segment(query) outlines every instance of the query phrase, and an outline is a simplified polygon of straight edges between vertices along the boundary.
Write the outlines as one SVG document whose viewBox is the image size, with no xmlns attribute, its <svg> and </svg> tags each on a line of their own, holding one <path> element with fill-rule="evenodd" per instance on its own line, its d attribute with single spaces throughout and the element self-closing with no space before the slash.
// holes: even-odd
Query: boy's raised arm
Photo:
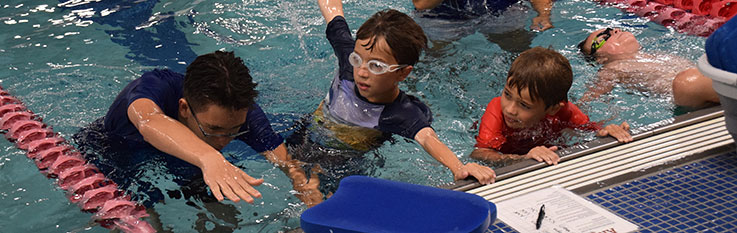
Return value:
<svg viewBox="0 0 737 233">
<path fill-rule="evenodd" d="M 334 17 L 339 16 L 343 16 L 343 9 L 341 0 L 318 0 L 318 5 L 323 16 L 327 23 L 331 22 Z"/>
<path fill-rule="evenodd" d="M 425 127 L 418 132 L 415 136 L 415 140 L 433 157 L 451 170 L 456 180 L 463 179 L 470 175 L 474 177 L 482 184 L 488 184 L 493 183 L 496 176 L 494 172 L 491 168 L 474 163 L 463 164 L 449 148 L 439 140 L 434 130 L 429 127 Z"/>
</svg>

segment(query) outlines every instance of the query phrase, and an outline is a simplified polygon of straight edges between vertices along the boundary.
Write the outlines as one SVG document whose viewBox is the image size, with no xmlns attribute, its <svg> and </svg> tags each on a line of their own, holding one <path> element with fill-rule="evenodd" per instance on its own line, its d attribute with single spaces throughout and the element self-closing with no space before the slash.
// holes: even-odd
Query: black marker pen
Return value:
<svg viewBox="0 0 737 233">
<path fill-rule="evenodd" d="M 536 229 L 538 229 L 539 230 L 542 224 L 545 214 L 544 210 L 545 208 L 544 203 L 540 208 L 538 216 L 536 223 Z"/>
</svg>

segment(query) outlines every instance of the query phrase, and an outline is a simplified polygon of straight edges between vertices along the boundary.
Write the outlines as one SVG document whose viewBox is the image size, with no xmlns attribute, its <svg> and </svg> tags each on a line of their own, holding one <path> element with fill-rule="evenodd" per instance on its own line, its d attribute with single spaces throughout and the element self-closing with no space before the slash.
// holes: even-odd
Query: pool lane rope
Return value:
<svg viewBox="0 0 737 233">
<path fill-rule="evenodd" d="M 57 179 L 56 184 L 67 193 L 70 202 L 78 204 L 82 211 L 93 213 L 92 218 L 102 226 L 111 229 L 116 228 L 129 233 L 139 233 L 156 232 L 149 223 L 140 219 L 148 216 L 143 206 L 135 202 L 111 180 L 105 177 L 96 166 L 87 162 L 82 154 L 49 127 L 36 115 L 25 107 L 21 101 L 11 95 L 0 86 L 0 128 L 10 142 L 14 142 L 17 147 L 25 151 L 28 158 L 34 161 L 40 172 L 50 178 Z"/>
<path fill-rule="evenodd" d="M 737 0 L 600 0 L 600 3 L 614 6 L 623 10 L 640 16 L 667 27 L 673 28 L 680 32 L 692 35 L 702 36 L 706 37 L 710 35 L 718 28 L 737 14 Z"/>
</svg>

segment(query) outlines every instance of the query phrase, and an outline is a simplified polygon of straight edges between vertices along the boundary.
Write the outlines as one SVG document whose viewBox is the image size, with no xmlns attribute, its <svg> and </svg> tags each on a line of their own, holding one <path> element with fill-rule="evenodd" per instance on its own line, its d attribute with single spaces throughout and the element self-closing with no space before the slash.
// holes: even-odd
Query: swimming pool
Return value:
<svg viewBox="0 0 737 233">
<path fill-rule="evenodd" d="M 103 115 L 120 89 L 143 72 L 158 67 L 167 67 L 180 72 L 198 55 L 220 49 L 233 50 L 247 62 L 261 94 L 258 100 L 270 118 L 275 129 L 286 136 L 294 122 L 314 110 L 325 94 L 335 69 L 335 58 L 324 35 L 325 25 L 314 1 L 121 1 L 114 3 L 90 1 L 38 1 L 33 3 L 11 0 L 0 4 L 0 85 L 17 97 L 67 139 L 79 129 Z M 480 118 L 488 101 L 499 94 L 514 54 L 502 50 L 477 33 L 458 40 L 445 47 L 440 56 L 424 56 L 411 78 L 400 85 L 403 90 L 422 99 L 434 112 L 433 126 L 442 140 L 465 162 L 474 142 L 473 122 Z M 189 232 L 196 226 L 215 231 L 221 226 L 233 228 L 239 232 L 271 232 L 293 229 L 299 225 L 299 215 L 305 208 L 289 191 L 292 185 L 279 170 L 250 150 L 239 150 L 243 145 L 231 144 L 225 153 L 245 159 L 238 163 L 251 175 L 263 177 L 267 182 L 258 188 L 265 197 L 253 205 L 241 203 L 222 206 L 207 206 L 201 202 L 166 197 L 166 203 L 155 206 L 163 224 L 175 232 Z M 576 100 L 591 83 L 599 67 L 586 64 L 574 46 L 592 30 L 607 26 L 618 26 L 636 34 L 646 51 L 676 52 L 682 56 L 694 60 L 703 53 L 704 38 L 684 35 L 610 7 L 605 7 L 590 1 L 560 1 L 555 3 L 552 18 L 555 28 L 538 34 L 532 42 L 533 46 L 551 46 L 566 56 L 572 63 L 575 77 L 570 97 Z M 0 146 L 5 152 L 0 155 L 0 203 L 4 208 L 0 213 L 0 230 L 11 232 L 104 232 L 108 230 L 90 223 L 90 214 L 79 211 L 50 180 L 39 174 L 33 163 L 9 142 L 0 139 Z M 451 173 L 430 157 L 417 144 L 398 138 L 368 155 L 383 160 L 384 166 L 375 169 L 373 176 L 394 180 L 433 186 L 452 183 Z M 637 130 L 672 117 L 674 108 L 669 99 L 617 87 L 610 95 L 584 109 L 594 121 L 629 122 Z M 388 8 L 411 12 L 411 1 L 394 0 L 376 2 L 346 1 L 344 6 L 349 25 L 354 30 L 376 10 Z M 151 164 L 149 172 L 140 176 L 164 190 L 178 190 L 172 180 Z M 595 138 L 588 134 L 573 141 L 583 141 Z M 234 218 L 219 216 L 228 212 Z"/>
</svg>

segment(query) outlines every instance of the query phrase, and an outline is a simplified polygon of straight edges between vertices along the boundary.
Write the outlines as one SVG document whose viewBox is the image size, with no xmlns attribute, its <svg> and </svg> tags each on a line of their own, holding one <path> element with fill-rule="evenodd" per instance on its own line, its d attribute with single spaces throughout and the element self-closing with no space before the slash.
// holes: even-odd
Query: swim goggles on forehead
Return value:
<svg viewBox="0 0 737 233">
<path fill-rule="evenodd" d="M 409 65 L 399 65 L 397 64 L 393 65 L 389 65 L 383 62 L 376 60 L 369 60 L 367 63 L 367 67 L 370 72 L 376 75 L 380 75 L 389 72 L 394 72 Z M 353 52 L 349 56 L 349 63 L 354 67 L 361 67 L 363 64 L 363 59 L 357 53 Z"/>
<path fill-rule="evenodd" d="M 614 30 L 611 28 L 606 28 L 605 30 L 598 34 L 596 36 L 593 41 L 591 46 L 591 50 L 590 54 L 593 55 L 596 51 L 596 50 L 600 48 L 605 44 L 606 40 L 610 38 L 611 36 L 611 32 Z"/>
</svg>

